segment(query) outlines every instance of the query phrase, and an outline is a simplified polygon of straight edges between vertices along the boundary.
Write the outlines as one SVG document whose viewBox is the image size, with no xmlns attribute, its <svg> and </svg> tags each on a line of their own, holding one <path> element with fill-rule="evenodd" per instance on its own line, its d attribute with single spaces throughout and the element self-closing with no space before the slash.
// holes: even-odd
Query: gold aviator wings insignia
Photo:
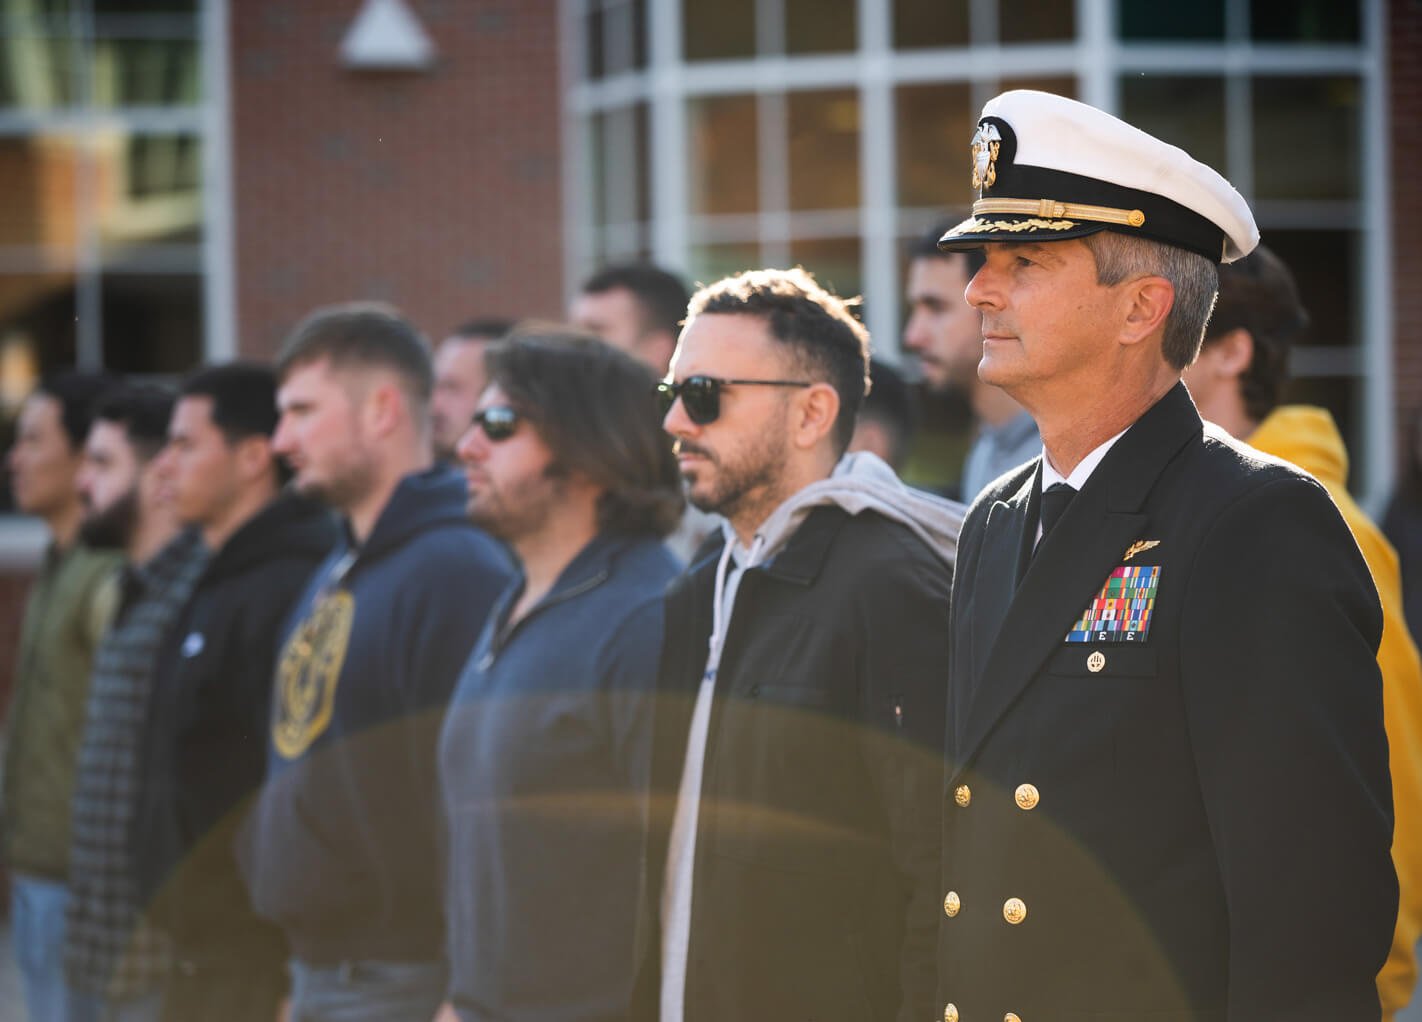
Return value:
<svg viewBox="0 0 1422 1022">
<path fill-rule="evenodd" d="M 1151 549 L 1160 545 L 1160 541 L 1156 540 L 1138 540 L 1131 545 L 1125 553 L 1123 560 L 1128 561 L 1138 554 Z"/>
</svg>

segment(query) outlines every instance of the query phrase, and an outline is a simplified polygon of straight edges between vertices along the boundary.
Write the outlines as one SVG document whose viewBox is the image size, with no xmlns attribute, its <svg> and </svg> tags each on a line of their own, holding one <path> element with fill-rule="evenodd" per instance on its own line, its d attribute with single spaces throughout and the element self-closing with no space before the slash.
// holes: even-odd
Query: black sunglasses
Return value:
<svg viewBox="0 0 1422 1022">
<path fill-rule="evenodd" d="M 720 415 L 720 393 L 723 388 L 729 386 L 770 386 L 803 388 L 813 385 L 808 381 L 723 379 L 705 375 L 692 375 L 679 382 L 667 380 L 660 381 L 656 387 L 661 402 L 663 418 L 670 411 L 677 399 L 681 400 L 688 418 L 697 425 L 706 425 L 715 421 Z"/>
<path fill-rule="evenodd" d="M 476 413 L 473 417 L 473 424 L 481 429 L 490 442 L 500 442 L 509 438 L 515 433 L 521 415 L 517 410 L 508 406 L 491 406 Z"/>
</svg>

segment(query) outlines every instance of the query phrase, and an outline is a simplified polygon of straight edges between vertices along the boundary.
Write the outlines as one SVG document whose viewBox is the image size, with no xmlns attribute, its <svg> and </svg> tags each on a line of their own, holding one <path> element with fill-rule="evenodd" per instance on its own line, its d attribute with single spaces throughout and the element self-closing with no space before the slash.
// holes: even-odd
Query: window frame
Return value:
<svg viewBox="0 0 1422 1022">
<path fill-rule="evenodd" d="M 1360 236 L 1356 321 L 1358 343 L 1345 349 L 1311 346 L 1297 349 L 1292 366 L 1297 377 L 1346 377 L 1359 381 L 1361 410 L 1352 442 L 1358 495 L 1368 509 L 1379 512 L 1393 484 L 1396 438 L 1394 434 L 1391 185 L 1385 5 L 1363 0 L 1358 44 L 1254 43 L 1250 38 L 1248 0 L 1227 0 L 1223 42 L 1127 42 L 1118 33 L 1116 0 L 1076 0 L 1076 36 L 1068 42 L 1000 46 L 997 41 L 998 0 L 974 0 L 970 9 L 970 43 L 964 47 L 895 51 L 892 0 L 857 0 L 858 51 L 846 54 L 787 56 L 771 37 L 781 0 L 759 0 L 757 57 L 688 63 L 682 59 L 681 2 L 646 4 L 647 66 L 592 82 L 582 74 L 579 20 L 589 0 L 561 0 L 564 33 L 564 134 L 565 282 L 570 294 L 601 259 L 645 257 L 672 268 L 687 268 L 695 239 L 758 243 L 763 263 L 784 262 L 791 240 L 808 237 L 781 205 L 789 174 L 776 121 L 788 90 L 854 88 L 860 94 L 860 199 L 857 215 L 867 322 L 881 356 L 897 359 L 902 319 L 901 246 L 941 211 L 897 205 L 895 90 L 902 85 L 965 82 L 977 107 L 994 95 L 1002 78 L 1075 76 L 1079 99 L 1110 112 L 1120 111 L 1119 78 L 1137 72 L 1218 76 L 1225 82 L 1227 175 L 1246 197 L 1252 196 L 1250 79 L 1263 76 L 1352 75 L 1360 81 L 1359 144 L 1371 156 L 1363 162 L 1357 201 L 1260 202 L 1255 206 L 1265 229 L 1304 223 L 1321 210 L 1328 224 L 1355 228 Z M 704 96 L 751 94 L 760 105 L 761 211 L 738 221 L 691 214 L 684 157 L 688 143 L 688 100 Z M 583 128 L 591 116 L 632 103 L 648 104 L 651 222 L 620 230 L 621 236 L 648 239 L 643 248 L 604 248 L 590 230 L 590 170 Z"/>
</svg>

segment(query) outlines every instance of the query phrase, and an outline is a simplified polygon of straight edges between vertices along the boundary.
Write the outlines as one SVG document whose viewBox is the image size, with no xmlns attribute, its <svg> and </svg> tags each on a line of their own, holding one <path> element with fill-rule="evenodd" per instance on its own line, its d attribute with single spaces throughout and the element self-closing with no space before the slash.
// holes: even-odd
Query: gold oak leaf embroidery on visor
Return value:
<svg viewBox="0 0 1422 1022">
<path fill-rule="evenodd" d="M 1071 229 L 1078 226 L 1077 222 L 1069 220 L 1047 220 L 1034 218 L 1018 221 L 976 221 L 969 225 L 956 229 L 954 234 L 971 234 L 991 231 L 1013 233 L 1036 229 L 1056 231 Z"/>
</svg>

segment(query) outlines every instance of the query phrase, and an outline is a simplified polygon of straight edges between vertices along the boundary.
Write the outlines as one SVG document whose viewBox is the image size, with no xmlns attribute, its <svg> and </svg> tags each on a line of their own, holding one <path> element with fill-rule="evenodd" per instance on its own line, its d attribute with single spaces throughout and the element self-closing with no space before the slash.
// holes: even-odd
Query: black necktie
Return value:
<svg viewBox="0 0 1422 1022">
<path fill-rule="evenodd" d="M 1049 533 L 1059 520 L 1078 491 L 1064 482 L 1053 483 L 1042 493 L 1039 512 L 1043 538 Z"/>
</svg>

